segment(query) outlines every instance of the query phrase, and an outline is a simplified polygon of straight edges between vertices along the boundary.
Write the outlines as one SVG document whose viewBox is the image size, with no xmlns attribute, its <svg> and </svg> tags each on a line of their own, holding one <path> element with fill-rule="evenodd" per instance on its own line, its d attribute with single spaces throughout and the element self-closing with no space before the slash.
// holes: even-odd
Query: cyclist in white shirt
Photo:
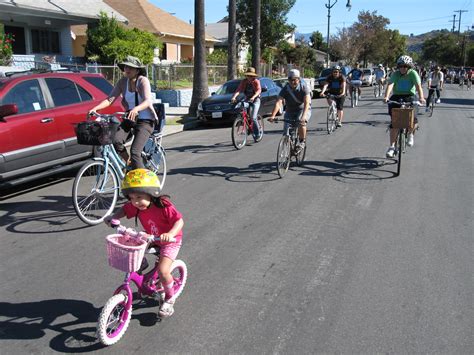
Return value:
<svg viewBox="0 0 474 355">
<path fill-rule="evenodd" d="M 444 82 L 444 75 L 439 66 L 436 66 L 434 70 L 435 71 L 430 72 L 428 80 L 428 87 L 429 91 L 427 100 L 426 101 L 426 112 L 430 111 L 429 110 L 429 106 L 430 100 L 435 90 L 436 90 L 436 92 L 437 98 L 436 103 L 440 103 L 440 92 L 443 88 Z"/>
<path fill-rule="evenodd" d="M 384 68 L 382 64 L 379 64 L 377 69 L 374 71 L 376 84 L 377 83 L 380 83 L 381 86 L 383 91 L 383 86 L 385 82 L 386 73 Z"/>
</svg>

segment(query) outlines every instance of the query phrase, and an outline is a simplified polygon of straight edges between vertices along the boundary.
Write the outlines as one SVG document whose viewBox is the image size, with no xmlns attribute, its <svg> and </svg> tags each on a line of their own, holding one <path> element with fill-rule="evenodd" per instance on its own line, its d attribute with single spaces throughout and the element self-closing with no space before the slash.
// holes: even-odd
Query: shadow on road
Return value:
<svg viewBox="0 0 474 355">
<path fill-rule="evenodd" d="M 81 353 L 95 351 L 104 347 L 96 338 L 96 325 L 101 309 L 94 307 L 91 303 L 77 300 L 55 299 L 35 302 L 18 303 L 0 302 L 0 340 L 14 339 L 21 340 L 39 339 L 45 336 L 48 330 L 58 333 L 55 337 L 50 340 L 50 346 L 53 350 L 64 353 Z M 155 300 L 143 300 L 139 299 L 133 303 L 134 312 L 132 319 L 138 320 L 141 326 L 153 326 L 160 321 L 155 308 L 157 304 Z M 64 322 L 58 321 L 64 317 L 75 319 Z M 138 310 L 147 310 L 139 314 Z"/>
<path fill-rule="evenodd" d="M 236 150 L 233 146 L 229 136 L 229 142 L 221 142 L 213 144 L 207 145 L 190 145 L 168 148 L 166 148 L 166 151 L 187 152 L 196 154 L 219 153 L 223 153 Z"/>
<path fill-rule="evenodd" d="M 299 174 L 303 175 L 326 176 L 331 176 L 336 180 L 344 182 L 353 181 L 367 181 L 382 180 L 392 178 L 396 176 L 396 172 L 395 169 L 387 170 L 386 168 L 397 163 L 397 161 L 393 159 L 362 157 L 353 157 L 355 158 L 343 159 L 336 159 L 333 161 L 305 161 L 302 169 L 305 169 Z"/>
<path fill-rule="evenodd" d="M 35 302 L 17 303 L 0 302 L 0 339 L 17 339 L 22 340 L 39 339 L 46 335 L 46 330 L 51 330 L 60 334 L 50 341 L 51 348 L 59 352 L 67 353 L 76 352 L 87 352 L 96 350 L 102 347 L 95 337 L 95 326 L 90 326 L 97 321 L 101 309 L 96 308 L 89 302 L 74 300 L 58 299 Z M 67 316 L 68 314 L 76 319 L 62 323 L 59 321 L 60 317 Z M 87 326 L 89 327 L 71 330 L 69 327 L 80 326 Z"/>
<path fill-rule="evenodd" d="M 441 97 L 441 105 L 445 104 L 450 105 L 456 105 L 471 106 L 471 108 L 474 108 L 474 99 L 454 98 L 445 98 Z M 461 107 L 462 109 L 466 109 L 466 107 Z"/>
<path fill-rule="evenodd" d="M 72 198 L 69 196 L 40 196 L 39 200 L 5 203 L 0 203 L 0 210 L 5 212 L 1 219 L 0 226 L 7 226 L 6 229 L 11 232 L 26 234 L 34 234 L 51 233 L 53 229 L 59 232 L 65 232 L 82 229 L 89 226 L 84 225 L 77 227 L 72 227 L 69 221 L 78 218 L 72 205 Z M 35 223 L 35 227 L 31 229 L 30 223 Z"/>
</svg>

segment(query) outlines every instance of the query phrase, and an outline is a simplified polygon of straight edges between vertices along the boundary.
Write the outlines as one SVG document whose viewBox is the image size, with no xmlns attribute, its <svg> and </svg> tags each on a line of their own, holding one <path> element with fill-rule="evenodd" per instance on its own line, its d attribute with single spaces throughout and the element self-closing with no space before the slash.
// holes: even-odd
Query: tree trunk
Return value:
<svg viewBox="0 0 474 355">
<path fill-rule="evenodd" d="M 208 85 L 208 79 L 206 62 L 205 29 L 204 0 L 195 0 L 195 13 L 194 36 L 194 46 L 195 54 L 194 52 L 193 90 L 190 108 L 189 109 L 189 115 L 195 115 L 196 113 L 198 104 L 203 100 L 209 96 Z"/>
<path fill-rule="evenodd" d="M 261 55 L 260 42 L 261 42 L 260 38 L 261 34 L 260 30 L 261 20 L 261 0 L 253 0 L 253 24 L 252 47 L 252 66 L 256 69 L 257 74 L 261 75 L 260 64 L 260 59 Z"/>
<path fill-rule="evenodd" d="M 228 59 L 227 80 L 231 80 L 236 78 L 237 62 L 237 51 L 236 28 L 236 0 L 229 0 L 229 10 L 228 33 Z"/>
</svg>

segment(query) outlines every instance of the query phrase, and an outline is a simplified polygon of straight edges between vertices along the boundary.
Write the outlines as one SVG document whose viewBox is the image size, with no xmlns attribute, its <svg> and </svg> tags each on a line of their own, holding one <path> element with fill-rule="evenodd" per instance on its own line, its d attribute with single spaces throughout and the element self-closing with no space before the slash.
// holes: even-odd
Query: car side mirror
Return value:
<svg viewBox="0 0 474 355">
<path fill-rule="evenodd" d="M 7 116 L 14 115 L 18 113 L 18 108 L 16 104 L 8 104 L 0 106 L 0 118 L 2 119 Z"/>
<path fill-rule="evenodd" d="M 262 92 L 267 92 L 268 90 L 269 89 L 265 86 L 263 87 L 262 88 Z"/>
</svg>

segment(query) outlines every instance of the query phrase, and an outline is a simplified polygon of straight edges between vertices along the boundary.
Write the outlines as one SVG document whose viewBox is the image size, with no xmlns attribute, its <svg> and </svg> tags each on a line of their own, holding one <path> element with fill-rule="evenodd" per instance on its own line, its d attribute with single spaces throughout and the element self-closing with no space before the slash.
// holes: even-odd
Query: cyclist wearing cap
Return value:
<svg viewBox="0 0 474 355">
<path fill-rule="evenodd" d="M 304 148 L 306 137 L 306 126 L 311 116 L 311 103 L 310 90 L 304 81 L 300 77 L 300 72 L 296 69 L 291 69 L 288 74 L 288 82 L 279 93 L 279 96 L 271 115 L 268 121 L 272 122 L 279 111 L 284 99 L 286 104 L 286 108 L 284 116 L 285 120 L 284 125 L 284 134 L 287 134 L 290 126 L 290 123 L 286 120 L 298 122 L 298 132 L 300 139 L 298 146 L 299 151 Z"/>
<path fill-rule="evenodd" d="M 256 142 L 263 133 L 260 129 L 259 124 L 257 119 L 258 115 L 259 108 L 261 103 L 260 99 L 260 95 L 262 91 L 260 82 L 257 78 L 255 68 L 249 67 L 244 75 L 247 77 L 241 81 L 237 89 L 233 95 L 231 99 L 232 103 L 236 102 L 236 99 L 241 92 L 245 95 L 247 101 L 254 104 L 250 106 L 250 115 L 253 121 L 253 137 Z"/>
<path fill-rule="evenodd" d="M 384 68 L 382 64 L 379 64 L 377 69 L 374 71 L 376 84 L 377 83 L 378 83 L 383 86 L 385 82 L 386 73 Z"/>
<path fill-rule="evenodd" d="M 398 69 L 390 76 L 384 98 L 384 102 L 393 101 L 413 102 L 416 93 L 418 93 L 420 103 L 425 103 L 420 77 L 416 71 L 412 69 L 413 65 L 413 61 L 411 57 L 406 55 L 403 55 L 397 59 L 397 65 Z M 398 129 L 392 128 L 390 125 L 390 145 L 385 156 L 392 158 L 395 153 L 395 143 L 398 133 Z M 417 125 L 417 120 L 415 116 L 415 127 L 408 130 L 409 135 L 407 145 L 413 146 L 414 142 L 414 131 Z M 393 107 L 397 107 L 397 105 L 389 103 L 389 113 L 391 116 L 391 111 Z M 390 98 L 390 96 L 393 90 L 393 94 Z"/>
<path fill-rule="evenodd" d="M 340 66 L 334 66 L 330 75 L 328 75 L 322 89 L 321 94 L 322 97 L 326 97 L 325 92 L 327 91 L 331 94 L 336 96 L 335 100 L 336 104 L 338 119 L 336 124 L 338 128 L 342 126 L 343 112 L 343 107 L 345 99 L 346 82 L 346 78 L 342 75 Z M 327 99 L 329 106 L 332 100 L 329 98 Z"/>
<path fill-rule="evenodd" d="M 164 301 L 159 311 L 160 317 L 168 317 L 172 315 L 174 311 L 173 305 L 175 300 L 175 287 L 174 280 L 170 272 L 172 263 L 176 258 L 181 247 L 182 241 L 182 228 L 184 224 L 182 215 L 169 200 L 169 196 L 164 195 L 160 195 L 161 187 L 158 176 L 154 173 L 146 169 L 136 169 L 128 172 L 123 181 L 121 188 L 123 194 L 129 201 L 121 207 L 111 216 L 105 217 L 104 222 L 109 226 L 112 219 L 129 218 L 135 218 L 135 225 L 138 219 L 147 234 L 155 236 L 160 236 L 160 241 L 156 245 L 160 247 L 159 270 L 165 292 L 165 296 Z"/>
<path fill-rule="evenodd" d="M 439 66 L 436 66 L 433 72 L 430 72 L 428 80 L 428 87 L 429 91 L 428 96 L 426 103 L 426 112 L 430 111 L 428 105 L 429 107 L 430 100 L 436 89 L 436 93 L 437 97 L 436 103 L 440 103 L 440 92 L 443 88 L 444 82 L 444 75 Z"/>
</svg>

